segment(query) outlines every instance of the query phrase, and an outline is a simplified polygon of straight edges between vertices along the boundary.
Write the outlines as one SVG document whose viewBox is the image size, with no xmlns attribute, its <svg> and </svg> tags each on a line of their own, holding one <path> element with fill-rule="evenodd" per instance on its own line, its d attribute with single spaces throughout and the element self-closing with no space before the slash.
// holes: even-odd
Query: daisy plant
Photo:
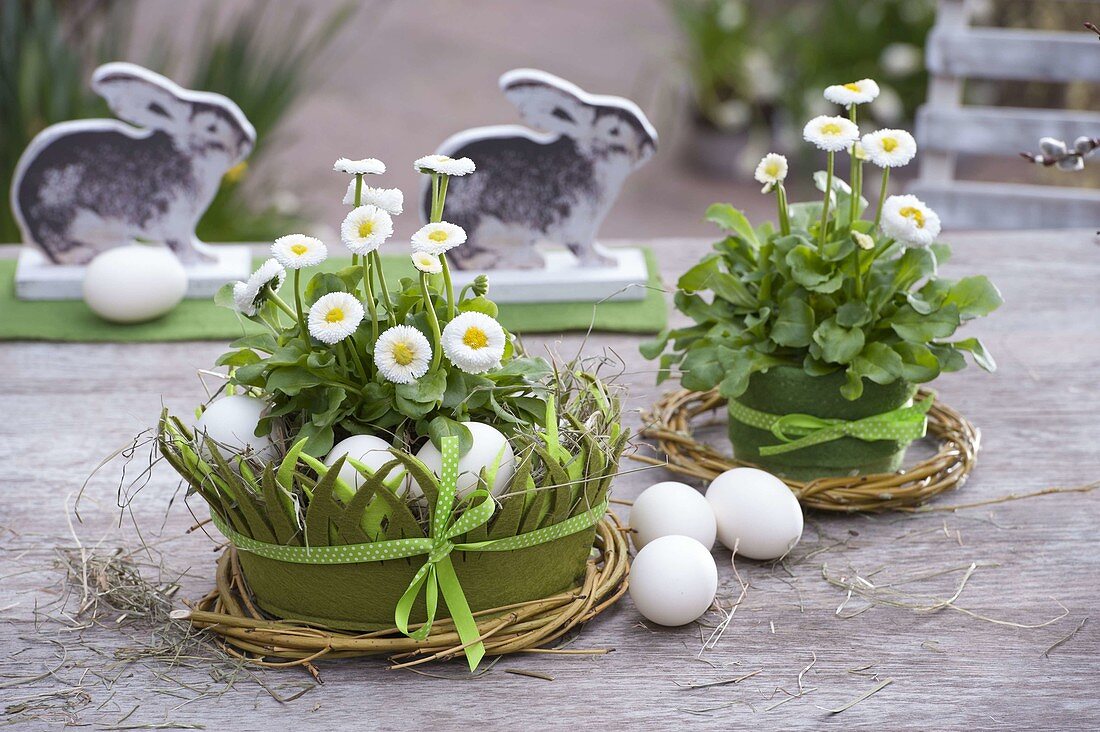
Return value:
<svg viewBox="0 0 1100 732">
<path fill-rule="evenodd" d="M 344 200 L 351 208 L 340 228 L 341 241 L 351 254 L 350 266 L 335 266 L 323 241 L 300 233 L 281 237 L 271 245 L 272 256 L 247 280 L 224 287 L 216 300 L 264 328 L 237 340 L 217 362 L 230 368 L 230 386 L 261 393 L 271 405 L 258 430 L 265 435 L 277 420 L 292 445 L 305 438 L 304 452 L 323 457 L 337 440 L 355 434 L 374 434 L 410 444 L 423 435 L 436 440 L 455 434 L 468 445 L 470 433 L 460 422 L 481 420 L 498 425 L 503 432 L 542 423 L 547 413 L 546 386 L 553 372 L 547 361 L 518 354 L 511 335 L 497 322 L 497 307 L 487 296 L 488 280 L 481 276 L 455 296 L 446 252 L 466 242 L 463 228 L 442 220 L 449 178 L 475 172 L 473 161 L 433 155 L 416 160 L 416 169 L 430 177 L 430 222 L 413 235 L 409 254 L 415 277 L 404 277 L 391 288 L 380 253 L 394 233 L 393 217 L 402 214 L 405 198 L 400 190 L 365 185 L 365 177 L 384 174 L 386 166 L 377 159 L 338 159 L 333 169 L 351 177 Z M 307 281 L 301 271 L 319 268 Z M 294 290 L 287 296 L 284 281 Z"/>
<path fill-rule="evenodd" d="M 788 172 L 787 160 L 776 153 L 765 156 L 754 173 L 764 192 L 776 194 L 778 222 L 752 226 L 744 214 L 729 204 L 713 204 L 705 216 L 724 231 L 712 253 L 680 277 L 674 303 L 693 323 L 664 333 L 641 349 L 648 358 L 660 358 L 659 382 L 677 371 L 685 388 L 702 391 L 717 387 L 730 400 L 744 394 L 752 375 L 778 365 L 797 366 L 813 377 L 843 371 L 842 396 L 851 401 L 862 396 L 865 379 L 877 384 L 929 382 L 943 372 L 964 368 L 964 352 L 987 371 L 995 368 L 994 360 L 977 338 L 950 339 L 964 322 L 994 311 L 1003 302 L 997 289 L 983 275 L 950 280 L 938 276 L 937 267 L 948 259 L 950 248 L 936 241 L 942 224 L 934 211 L 913 195 L 889 195 L 889 172 L 912 161 L 918 146 L 906 130 L 883 129 L 860 136 L 858 108 L 875 100 L 879 86 L 871 79 L 828 87 L 824 98 L 847 108 L 844 115 L 814 117 L 804 128 L 805 139 L 826 153 L 826 170 L 813 176 L 822 200 L 789 204 L 784 185 Z M 881 183 L 872 215 L 863 194 L 864 168 L 869 164 L 881 170 Z M 838 154 L 848 154 L 850 164 L 847 182 L 835 168 Z"/>
</svg>

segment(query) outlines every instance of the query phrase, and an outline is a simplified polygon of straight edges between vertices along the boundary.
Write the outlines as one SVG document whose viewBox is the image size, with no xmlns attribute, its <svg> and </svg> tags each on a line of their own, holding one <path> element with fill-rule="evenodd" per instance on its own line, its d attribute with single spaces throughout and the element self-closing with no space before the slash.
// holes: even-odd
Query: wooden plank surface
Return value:
<svg viewBox="0 0 1100 732">
<path fill-rule="evenodd" d="M 1017 230 L 1041 227 L 1048 229 L 1074 229 L 1092 225 L 1100 220 L 1100 196 L 1094 189 L 977 181 L 936 182 L 919 179 L 909 184 L 906 191 L 918 196 L 939 214 L 946 228 L 974 230 L 991 229 Z"/>
<path fill-rule="evenodd" d="M 926 61 L 929 71 L 935 75 L 970 78 L 1008 80 L 1027 80 L 1051 82 L 1091 81 L 1100 80 L 1100 47 L 1094 35 L 1086 31 L 1071 33 L 999 28 L 976 28 L 958 29 L 937 25 L 929 34 L 926 46 Z"/>
<path fill-rule="evenodd" d="M 444 678 L 389 670 L 378 660 L 321 663 L 322 687 L 297 668 L 256 676 L 283 699 L 307 688 L 305 695 L 283 704 L 246 675 L 227 680 L 198 667 L 171 669 L 156 659 L 125 663 L 115 654 L 151 644 L 150 631 L 108 617 L 100 628 L 66 629 L 53 619 L 58 575 L 51 565 L 56 547 L 74 546 L 65 502 L 102 458 L 154 422 L 162 403 L 182 415 L 204 396 L 195 372 L 212 364 L 222 343 L 59 345 L 0 344 L 0 457 L 0 722 L 27 729 L 55 728 L 66 722 L 115 729 L 192 726 L 218 730 L 463 728 L 762 729 L 1096 729 L 1100 722 L 1095 686 L 1100 671 L 1100 554 L 1097 550 L 1100 493 L 1055 495 L 950 513 L 866 516 L 812 515 L 787 568 L 740 559 L 736 566 L 749 587 L 715 647 L 702 651 L 704 628 L 647 629 L 627 598 L 585 628 L 571 649 L 614 648 L 603 656 L 520 655 L 506 658 L 473 680 L 456 663 L 427 670 Z M 1000 312 L 967 330 L 984 338 L 1002 367 L 993 377 L 973 368 L 942 378 L 936 389 L 983 430 L 983 447 L 976 471 L 967 485 L 938 504 L 971 502 L 1098 479 L 1100 252 L 1090 232 L 959 234 L 947 275 L 987 272 L 1002 289 L 1006 303 Z M 131 505 L 148 550 L 138 554 L 179 573 L 183 596 L 194 598 L 209 590 L 215 554 L 203 533 L 183 534 L 193 522 L 169 468 L 161 465 Z M 130 514 L 121 520 L 116 503 L 119 469 L 109 467 L 91 479 L 73 527 L 86 550 L 136 544 Z M 599 334 L 588 340 L 588 354 L 604 349 L 623 357 L 631 426 L 659 392 L 632 336 Z M 953 596 L 969 566 L 977 566 L 954 604 L 999 622 L 982 620 L 953 608 L 925 611 L 864 604 L 822 578 L 861 576 L 881 590 L 920 593 L 901 601 L 928 605 Z M 655 241 L 668 281 L 706 250 L 706 241 Z M 725 550 L 717 549 L 721 601 L 727 609 L 743 594 Z M 615 495 L 627 500 L 668 473 L 655 470 L 624 475 L 615 484 Z M 526 339 L 529 348 L 573 355 L 584 339 L 574 335 Z M 836 716 L 829 714 L 890 680 L 890 684 Z M 506 670 L 535 671 L 554 680 L 514 674 Z M 738 683 L 688 688 L 743 677 Z"/>
<path fill-rule="evenodd" d="M 1074 110 L 1061 110 L 974 106 L 942 107 L 926 104 L 918 110 L 915 128 L 918 145 L 923 154 L 930 150 L 955 152 L 967 154 L 1016 157 L 1021 152 L 1037 152 L 1040 137 L 1053 137 L 1070 143 L 1080 136 L 1095 136 L 1100 129 L 1100 113 Z"/>
</svg>

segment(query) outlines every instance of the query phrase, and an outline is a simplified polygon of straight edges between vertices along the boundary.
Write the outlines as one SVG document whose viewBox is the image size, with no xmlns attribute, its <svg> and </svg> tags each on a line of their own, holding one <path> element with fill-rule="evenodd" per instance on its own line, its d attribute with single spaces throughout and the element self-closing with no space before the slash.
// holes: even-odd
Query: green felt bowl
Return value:
<svg viewBox="0 0 1100 732">
<path fill-rule="evenodd" d="M 312 565 L 284 562 L 242 551 L 238 554 L 242 571 L 257 604 L 265 611 L 281 619 L 304 621 L 342 630 L 377 630 L 394 627 L 394 608 L 426 557 L 348 564 Z M 569 590 L 584 573 L 595 539 L 596 527 L 589 528 L 544 544 L 507 552 L 452 552 L 451 558 L 464 593 L 473 612 L 551 596 Z M 420 623 L 426 619 L 422 590 L 411 612 L 410 623 Z M 441 596 L 436 618 L 451 617 Z"/>
<path fill-rule="evenodd" d="M 846 379 L 842 370 L 825 376 L 810 376 L 798 367 L 780 366 L 752 375 L 748 389 L 737 401 L 753 409 L 775 415 L 802 413 L 824 418 L 854 420 L 898 409 L 914 396 L 917 386 L 900 380 L 884 386 L 865 380 L 863 396 L 851 402 L 839 393 Z M 909 443 L 891 440 L 867 441 L 847 437 L 789 452 L 765 457 L 758 454 L 761 447 L 781 443 L 771 432 L 748 426 L 730 417 L 729 436 L 736 459 L 754 463 L 771 472 L 791 479 L 803 481 L 824 477 L 897 471 L 900 467 Z"/>
</svg>

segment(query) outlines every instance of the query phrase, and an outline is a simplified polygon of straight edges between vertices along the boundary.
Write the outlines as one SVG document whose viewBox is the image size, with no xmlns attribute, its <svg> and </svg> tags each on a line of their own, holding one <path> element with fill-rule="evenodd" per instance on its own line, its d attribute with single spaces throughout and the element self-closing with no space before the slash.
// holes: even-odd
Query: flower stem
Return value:
<svg viewBox="0 0 1100 732">
<path fill-rule="evenodd" d="M 776 189 L 781 235 L 786 236 L 790 234 L 790 223 L 786 193 L 783 185 L 780 183 L 776 185 Z"/>
<path fill-rule="evenodd" d="M 876 213 L 874 221 L 874 225 L 876 228 L 880 225 L 884 202 L 886 197 L 888 183 L 890 171 L 890 167 L 884 167 L 882 174 L 880 192 L 879 198 L 876 209 Z"/>
<path fill-rule="evenodd" d="M 260 319 L 271 331 L 276 337 L 282 332 L 282 324 L 277 311 L 266 315 L 261 309 L 257 314 Z"/>
<path fill-rule="evenodd" d="M 431 217 L 431 223 L 440 223 L 443 214 L 449 181 L 449 176 L 440 174 L 433 174 L 432 178 L 433 188 L 433 197 Z M 456 307 L 452 279 L 446 255 L 442 254 L 440 258 L 447 300 L 447 306 L 448 320 L 454 320 Z"/>
<path fill-rule="evenodd" d="M 857 300 L 863 300 L 864 286 L 860 263 L 860 258 L 861 250 L 858 246 L 853 249 L 852 258 L 854 269 L 855 295 Z"/>
<path fill-rule="evenodd" d="M 431 173 L 431 208 L 429 218 L 429 223 L 435 223 L 439 221 L 441 217 L 441 212 L 437 213 L 437 209 L 439 196 L 439 181 L 440 175 L 437 173 Z"/>
<path fill-rule="evenodd" d="M 370 254 L 379 284 L 384 302 L 385 302 L 388 315 L 392 317 L 394 312 L 380 254 L 377 249 Z"/>
<path fill-rule="evenodd" d="M 353 338 L 348 340 L 342 341 L 347 350 L 353 357 L 355 363 L 358 364 L 359 370 L 364 380 L 369 379 L 369 373 L 365 363 L 359 353 L 357 345 Z"/>
<path fill-rule="evenodd" d="M 438 320 L 428 285 L 426 273 L 420 273 L 420 284 L 424 297 L 426 312 L 428 316 L 429 324 L 432 330 L 433 342 L 431 371 L 435 371 L 440 366 L 442 351 L 442 338 Z"/>
<path fill-rule="evenodd" d="M 267 284 L 266 288 L 268 297 L 276 306 L 297 322 L 297 317 L 294 310 L 283 300 L 279 297 L 271 287 Z"/>
<path fill-rule="evenodd" d="M 300 269 L 294 269 L 293 286 L 295 298 L 296 319 L 299 324 L 302 336 L 309 343 L 309 335 L 307 325 L 303 313 L 300 285 Z"/>
<path fill-rule="evenodd" d="M 449 176 L 445 175 L 440 175 L 439 196 L 439 208 L 437 216 L 438 216 L 437 221 L 442 219 L 449 182 Z"/>
<path fill-rule="evenodd" d="M 365 298 L 372 322 L 372 344 L 378 339 L 378 321 L 376 304 L 373 292 L 371 278 L 370 258 L 365 255 L 362 262 L 362 280 L 364 284 L 365 292 Z"/>
<path fill-rule="evenodd" d="M 819 230 L 819 251 L 823 249 L 826 239 L 826 233 L 831 199 L 833 194 L 832 187 L 834 172 L 834 165 L 835 153 L 830 150 L 827 154 L 827 174 L 824 199 L 822 213 Z"/>
<path fill-rule="evenodd" d="M 448 321 L 455 319 L 455 305 L 454 290 L 449 266 L 446 255 L 440 255 L 440 259 L 442 267 L 442 272 L 445 288 L 447 294 L 448 316 Z"/>
<path fill-rule="evenodd" d="M 850 156 L 850 190 L 849 231 L 851 231 L 851 226 L 855 223 L 858 209 L 859 189 L 860 162 L 857 153 L 857 147 L 859 144 L 858 138 L 852 145 Z M 849 113 L 850 119 L 854 125 L 857 121 L 857 105 L 853 103 L 849 107 Z"/>
<path fill-rule="evenodd" d="M 363 174 L 356 174 L 355 179 L 354 205 L 357 209 L 361 204 L 361 199 L 363 183 Z"/>
</svg>

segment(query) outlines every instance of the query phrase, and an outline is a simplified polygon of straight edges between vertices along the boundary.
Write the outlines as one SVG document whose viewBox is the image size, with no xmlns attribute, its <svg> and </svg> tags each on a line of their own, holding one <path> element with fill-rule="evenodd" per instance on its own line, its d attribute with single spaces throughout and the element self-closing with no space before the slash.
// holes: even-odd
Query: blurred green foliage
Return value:
<svg viewBox="0 0 1100 732">
<path fill-rule="evenodd" d="M 925 39 L 935 19 L 935 0 L 814 0 L 799 5 L 791 19 L 793 35 L 798 41 L 789 45 L 792 79 L 787 92 L 787 107 L 798 114 L 799 128 L 804 119 L 821 112 L 813 107 L 827 86 L 867 78 L 876 79 L 882 90 L 879 98 L 865 109 L 878 123 L 899 126 L 910 124 L 918 106 L 925 100 L 928 82 L 923 53 Z M 834 105 L 827 105 L 828 114 L 837 113 Z"/>
<path fill-rule="evenodd" d="M 257 191 L 272 191 L 272 186 L 246 185 L 252 168 L 264 157 L 288 111 L 307 94 L 313 74 L 355 7 L 349 1 L 320 22 L 312 22 L 308 8 L 275 13 L 265 3 L 253 2 L 227 19 L 214 2 L 207 2 L 194 40 L 184 49 L 172 41 L 180 29 L 168 26 L 157 31 L 148 56 L 134 61 L 165 74 L 185 87 L 221 93 L 234 100 L 257 129 L 257 144 L 246 165 L 230 171 L 199 226 L 198 236 L 208 241 L 266 241 L 303 225 L 304 214 Z M 128 58 L 133 32 L 134 0 L 4 0 L 0 5 L 0 171 L 4 204 L 0 208 L 0 241 L 18 241 L 20 236 L 8 204 L 10 183 L 18 158 L 33 137 L 50 124 L 70 119 L 111 116 L 104 103 L 87 87 L 90 74 L 100 63 Z"/>
<path fill-rule="evenodd" d="M 669 7 L 685 40 L 683 61 L 685 70 L 690 75 L 696 115 L 699 120 L 720 129 L 732 129 L 770 126 L 779 91 L 774 85 L 775 75 L 772 59 L 767 56 L 766 47 L 771 45 L 758 35 L 770 24 L 755 5 L 737 0 L 669 0 Z"/>
<path fill-rule="evenodd" d="M 733 131 L 747 130 L 781 136 L 783 127 L 796 130 L 811 116 L 835 109 L 821 98 L 825 86 L 873 77 L 883 89 L 881 98 L 869 110 L 881 124 L 905 125 L 923 100 L 927 84 L 923 63 L 923 41 L 934 19 L 935 0 L 682 0 L 667 1 L 683 37 L 685 67 L 691 79 L 697 117 L 717 128 Z"/>
</svg>

